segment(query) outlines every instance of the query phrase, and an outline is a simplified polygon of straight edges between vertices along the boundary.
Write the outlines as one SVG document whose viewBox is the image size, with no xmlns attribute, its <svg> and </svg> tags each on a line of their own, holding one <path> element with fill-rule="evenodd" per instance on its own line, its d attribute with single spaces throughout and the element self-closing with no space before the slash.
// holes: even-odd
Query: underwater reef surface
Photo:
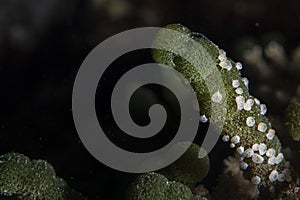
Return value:
<svg viewBox="0 0 300 200">
<path fill-rule="evenodd" d="M 222 139 L 227 145 L 229 150 L 235 150 L 234 157 L 228 157 L 224 162 L 224 172 L 219 176 L 217 186 L 211 191 L 206 190 L 204 185 L 197 185 L 208 173 L 210 166 L 209 156 L 201 159 L 198 157 L 204 150 L 196 144 L 192 144 L 189 150 L 178 160 L 165 169 L 140 175 L 129 187 L 126 198 L 134 200 L 141 199 L 231 199 L 300 199 L 299 179 L 294 167 L 286 158 L 282 150 L 282 144 L 266 114 L 267 106 L 249 93 L 248 80 L 239 73 L 243 66 L 240 62 L 235 62 L 228 58 L 225 52 L 201 34 L 194 33 L 185 27 L 175 24 L 166 27 L 180 32 L 184 37 L 194 40 L 200 44 L 207 57 L 199 57 L 200 52 L 189 48 L 189 41 L 181 38 L 171 38 L 161 32 L 156 39 L 156 45 L 170 45 L 179 52 L 170 52 L 159 50 L 153 50 L 154 61 L 176 69 L 189 81 L 197 95 L 200 107 L 201 116 L 205 116 L 209 123 L 215 124 L 217 129 L 222 128 Z M 68 187 L 65 181 L 57 177 L 52 166 L 45 161 L 36 161 L 20 154 L 11 153 L 0 156 L 0 199 L 70 199 L 83 199 L 81 195 Z M 288 133 L 295 140 L 299 140 L 299 104 L 295 103 L 288 108 L 286 114 L 286 122 Z M 217 68 L 220 72 L 225 88 L 221 89 L 213 80 L 209 82 L 213 89 L 213 93 L 207 89 L 207 77 L 215 78 L 212 68 Z M 222 105 L 217 108 L 225 109 L 227 114 L 216 119 L 211 119 L 211 104 Z M 183 52 L 188 53 L 190 59 L 194 60 L 202 68 L 197 68 L 187 61 L 175 55 Z M 225 120 L 224 126 L 218 127 L 218 120 Z"/>
</svg>

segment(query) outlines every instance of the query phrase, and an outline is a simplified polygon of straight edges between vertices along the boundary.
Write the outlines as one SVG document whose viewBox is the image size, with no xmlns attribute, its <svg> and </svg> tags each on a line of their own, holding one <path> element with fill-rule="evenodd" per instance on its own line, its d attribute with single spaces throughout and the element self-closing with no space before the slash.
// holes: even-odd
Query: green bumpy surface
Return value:
<svg viewBox="0 0 300 200">
<path fill-rule="evenodd" d="M 293 103 L 295 104 L 291 104 L 286 110 L 286 125 L 288 132 L 288 133 L 295 141 L 299 141 L 300 139 L 300 103 Z"/>
<path fill-rule="evenodd" d="M 46 200 L 56 200 L 69 199 L 69 195 L 71 196 L 72 191 L 68 187 L 64 180 L 56 176 L 54 169 L 50 164 L 45 161 L 41 160 L 31 160 L 27 157 L 21 154 L 14 153 L 11 153 L 0 156 L 0 196 L 13 197 L 18 197 L 18 199 L 26 199 L 31 200 L 35 199 Z M 74 196 L 75 200 L 78 198 Z"/>
<path fill-rule="evenodd" d="M 189 200 L 193 200 L 194 197 L 190 189 L 186 186 L 178 182 L 170 181 L 162 175 L 157 173 L 148 173 L 140 176 L 133 182 L 127 192 L 126 200 L 167 200 L 174 199 Z"/>
<path fill-rule="evenodd" d="M 244 170 L 244 175 L 255 184 L 262 188 L 271 192 L 278 191 L 276 188 L 280 188 L 292 181 L 289 170 L 289 164 L 287 164 L 281 153 L 281 144 L 265 114 L 264 104 L 261 104 L 260 101 L 249 94 L 247 79 L 243 78 L 240 73 L 240 63 L 236 63 L 226 57 L 225 52 L 219 48 L 209 40 L 201 34 L 193 33 L 183 25 L 173 24 L 165 27 L 179 32 L 183 35 L 178 38 L 171 37 L 163 29 L 158 35 L 154 44 L 153 57 L 156 62 L 175 68 L 179 72 L 187 79 L 193 88 L 197 96 L 201 114 L 205 114 L 211 123 L 222 130 L 223 141 L 228 141 L 231 147 L 237 150 L 236 156 L 240 158 Z M 176 51 L 161 50 L 160 46 L 168 46 Z M 245 100 L 240 106 L 243 108 L 238 108 L 237 97 Z M 213 99 L 213 94 L 219 93 L 222 98 L 218 100 Z M 275 151 L 274 156 L 267 155 L 266 151 L 271 149 Z M 190 40 L 196 41 L 200 47 L 195 49 Z M 251 118 L 255 121 L 253 125 L 248 125 L 247 119 Z M 245 150 L 253 151 L 250 156 L 245 156 Z M 228 64 L 226 67 L 221 61 L 224 57 Z M 257 150 L 258 145 L 262 149 L 261 153 Z M 182 54 L 187 55 L 186 59 L 181 57 Z M 219 113 L 215 119 L 210 117 Z M 280 179 L 275 175 L 280 175 Z M 239 85 L 233 84 L 233 81 Z"/>
<path fill-rule="evenodd" d="M 204 150 L 196 144 L 191 144 L 191 145 L 188 149 L 180 158 L 170 165 L 164 169 L 159 172 L 161 173 L 168 178 L 168 180 L 179 182 L 187 186 L 191 189 L 195 187 L 197 183 L 201 181 L 208 174 L 210 163 L 209 159 Z M 183 143 L 179 145 L 188 145 Z"/>
</svg>

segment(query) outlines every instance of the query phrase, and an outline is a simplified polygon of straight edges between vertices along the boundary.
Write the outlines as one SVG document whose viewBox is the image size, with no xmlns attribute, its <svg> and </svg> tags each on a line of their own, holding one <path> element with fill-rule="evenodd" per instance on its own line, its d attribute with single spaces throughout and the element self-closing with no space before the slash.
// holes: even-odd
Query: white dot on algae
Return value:
<svg viewBox="0 0 300 200">
<path fill-rule="evenodd" d="M 243 94 L 243 89 L 239 87 L 239 88 L 236 89 L 235 92 L 240 95 Z"/>
<path fill-rule="evenodd" d="M 269 129 L 268 133 L 266 135 L 267 139 L 272 140 L 275 136 L 275 130 L 273 129 Z"/>
<path fill-rule="evenodd" d="M 232 85 L 234 88 L 238 88 L 240 84 L 238 80 L 234 80 L 232 81 Z"/>
<path fill-rule="evenodd" d="M 220 92 L 219 91 L 219 90 L 213 94 L 211 98 L 212 101 L 216 103 L 220 103 L 222 100 L 222 96 Z"/>
<path fill-rule="evenodd" d="M 231 138 L 227 135 L 224 135 L 222 138 L 222 139 L 224 142 L 228 142 L 230 139 Z"/>
<path fill-rule="evenodd" d="M 251 179 L 252 184 L 256 185 L 260 184 L 261 180 L 262 179 L 258 176 L 256 176 Z"/>
<path fill-rule="evenodd" d="M 252 117 L 247 117 L 246 122 L 247 126 L 250 127 L 254 126 L 255 123 L 255 119 Z"/>
<path fill-rule="evenodd" d="M 242 68 L 242 64 L 240 62 L 236 62 L 235 65 L 235 67 L 239 70 L 243 69 Z"/>
<path fill-rule="evenodd" d="M 263 132 L 265 132 L 267 129 L 268 128 L 266 124 L 264 123 L 259 123 L 258 126 L 258 131 Z"/>
<path fill-rule="evenodd" d="M 269 178 L 269 179 L 271 182 L 275 182 L 278 178 L 278 174 L 279 175 L 278 171 L 274 170 L 270 173 Z"/>
<path fill-rule="evenodd" d="M 262 164 L 264 162 L 264 158 L 258 154 L 254 154 L 252 157 L 252 161 L 257 164 Z"/>
</svg>

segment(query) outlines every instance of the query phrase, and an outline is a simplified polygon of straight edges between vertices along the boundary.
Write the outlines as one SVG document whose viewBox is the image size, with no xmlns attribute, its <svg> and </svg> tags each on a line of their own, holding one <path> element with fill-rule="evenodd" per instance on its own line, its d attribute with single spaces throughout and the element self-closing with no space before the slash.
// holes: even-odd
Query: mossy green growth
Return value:
<svg viewBox="0 0 300 200">
<path fill-rule="evenodd" d="M 299 141 L 300 139 L 300 103 L 294 103 L 290 105 L 289 105 L 287 109 L 286 108 L 285 118 L 286 124 L 285 122 L 287 129 L 288 133 L 295 141 Z"/>
<path fill-rule="evenodd" d="M 153 173 L 148 173 L 140 175 L 131 185 L 128 190 L 126 199 L 129 200 L 168 200 L 173 199 L 190 200 L 194 200 L 194 197 L 190 189 L 186 186 L 180 183 L 168 180 L 167 178 L 160 174 L 152 172 Z"/>
<path fill-rule="evenodd" d="M 177 37 L 170 37 L 170 33 L 163 29 L 157 36 L 154 42 L 153 58 L 158 63 L 166 65 L 175 69 L 183 75 L 189 82 L 197 96 L 200 109 L 200 113 L 206 115 L 210 123 L 216 127 L 221 129 L 221 133 L 224 141 L 229 142 L 228 146 L 236 149 L 236 155 L 239 159 L 245 176 L 255 184 L 268 190 L 273 187 L 280 188 L 292 180 L 291 176 L 287 174 L 287 180 L 277 179 L 272 176 L 275 174 L 282 174 L 288 170 L 285 164 L 284 156 L 281 152 L 281 144 L 279 139 L 276 135 L 269 120 L 266 116 L 266 106 L 256 98 L 249 94 L 248 85 L 248 79 L 242 77 L 240 71 L 242 67 L 241 63 L 233 61 L 227 57 L 225 52 L 201 34 L 194 33 L 182 25 L 176 24 L 165 26 L 182 34 Z M 198 45 L 193 45 L 196 40 Z M 165 46 L 168 48 L 160 48 Z"/>
<path fill-rule="evenodd" d="M 15 153 L 11 153 L 0 156 L 0 196 L 13 197 L 18 197 L 18 199 L 35 199 L 52 200 L 75 199 L 81 199 L 80 195 L 75 192 L 69 188 L 64 180 L 56 176 L 54 168 L 50 164 L 45 161 L 41 160 L 31 160 L 27 157 L 21 154 Z"/>
<path fill-rule="evenodd" d="M 168 178 L 168 180 L 179 182 L 193 189 L 196 185 L 199 182 L 204 178 L 205 178 L 208 173 L 210 164 L 209 158 L 205 150 L 200 147 L 196 144 L 192 143 L 190 146 L 184 154 L 177 160 L 167 167 L 159 171 L 162 174 Z M 183 147 L 189 144 L 187 143 L 180 143 L 178 145 Z"/>
</svg>

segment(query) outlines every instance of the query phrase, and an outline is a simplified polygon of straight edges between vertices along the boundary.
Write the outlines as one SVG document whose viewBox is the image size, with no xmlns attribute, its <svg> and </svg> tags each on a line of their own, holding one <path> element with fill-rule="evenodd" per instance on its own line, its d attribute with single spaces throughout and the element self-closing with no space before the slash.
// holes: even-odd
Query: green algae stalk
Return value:
<svg viewBox="0 0 300 200">
<path fill-rule="evenodd" d="M 299 141 L 300 139 L 300 103 L 293 103 L 286 109 L 285 118 L 286 124 L 285 122 L 287 129 L 288 133 L 295 141 Z"/>
<path fill-rule="evenodd" d="M 266 116 L 267 107 L 256 98 L 249 94 L 248 86 L 249 80 L 241 76 L 242 64 L 227 58 L 225 51 L 221 49 L 201 34 L 193 33 L 184 26 L 177 24 L 173 24 L 165 27 L 180 32 L 183 36 L 181 42 L 177 42 L 179 38 L 170 38 L 163 31 L 159 33 L 154 44 L 161 43 L 166 43 L 181 52 L 185 52 L 192 55 L 188 57 L 195 60 L 188 61 L 177 54 L 166 50 L 153 49 L 153 57 L 156 62 L 175 68 L 178 71 L 189 81 L 197 96 L 200 109 L 200 113 L 205 115 L 211 123 L 216 124 L 220 121 L 224 120 L 224 124 L 222 127 L 222 138 L 224 142 L 228 142 L 229 147 L 236 150 L 236 156 L 240 159 L 240 164 L 246 178 L 259 188 L 266 193 L 278 193 L 282 187 L 285 187 L 292 182 L 295 181 L 291 173 L 289 162 L 286 162 L 283 153 L 281 153 L 281 144 L 269 120 Z M 212 120 L 210 117 L 215 108 L 212 103 L 219 103 L 226 111 L 226 115 Z M 215 83 L 221 80 L 216 79 L 215 72 L 211 69 L 217 69 L 220 74 L 225 90 L 218 90 L 219 85 Z M 202 48 L 198 49 L 191 49 L 190 41 L 184 38 L 187 36 L 198 42 Z M 222 102 L 222 97 L 226 97 L 226 102 Z M 213 88 L 214 92 L 212 93 L 209 87 Z M 199 66 L 193 65 L 199 63 Z M 200 57 L 195 56 L 200 55 Z"/>
<path fill-rule="evenodd" d="M 127 192 L 126 200 L 167 200 L 174 199 L 191 200 L 195 199 L 190 189 L 186 186 L 180 183 L 168 180 L 167 178 L 160 174 L 152 172 L 153 173 L 148 173 L 141 175 L 132 183 Z"/>
<path fill-rule="evenodd" d="M 160 170 L 159 172 L 168 178 L 168 180 L 179 182 L 187 186 L 192 189 L 196 186 L 196 184 L 202 180 L 208 174 L 210 163 L 209 159 L 205 150 L 200 147 L 196 144 L 192 143 L 189 147 L 187 151 L 177 160 L 173 163 L 164 169 Z M 183 143 L 182 143 L 179 145 L 188 145 Z M 203 155 L 207 155 L 205 157 L 201 156 Z"/>
</svg>

